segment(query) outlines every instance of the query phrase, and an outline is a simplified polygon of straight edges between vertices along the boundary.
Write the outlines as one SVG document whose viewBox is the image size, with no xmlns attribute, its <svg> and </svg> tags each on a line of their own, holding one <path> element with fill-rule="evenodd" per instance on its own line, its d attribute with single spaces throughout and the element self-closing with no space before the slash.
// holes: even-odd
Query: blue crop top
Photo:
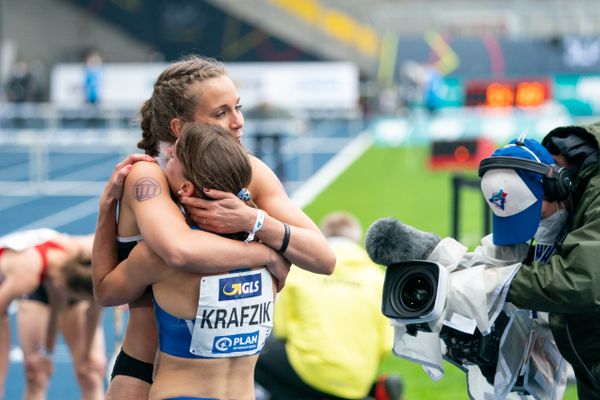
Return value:
<svg viewBox="0 0 600 400">
<path fill-rule="evenodd" d="M 198 356 L 193 354 L 189 351 L 191 342 L 193 325 L 195 321 L 176 317 L 161 308 L 157 301 L 153 298 L 155 316 L 158 327 L 159 337 L 159 345 L 160 351 L 173 356 L 184 358 L 213 358 Z"/>
<path fill-rule="evenodd" d="M 207 359 L 259 354 L 266 339 L 271 332 L 273 303 L 272 284 L 270 273 L 264 268 L 259 270 L 239 269 L 226 274 L 202 278 L 200 300 L 203 305 L 197 311 L 202 317 L 189 320 L 174 316 L 162 308 L 154 298 L 153 303 L 158 330 L 160 351 L 175 357 L 196 359 L 201 358 Z"/>
<path fill-rule="evenodd" d="M 191 333 L 193 328 L 194 321 L 180 318 L 172 315 L 160 307 L 161 306 L 153 299 L 156 321 L 158 326 L 160 351 L 173 356 L 184 358 L 209 358 L 194 355 L 189 351 L 192 337 Z"/>
</svg>

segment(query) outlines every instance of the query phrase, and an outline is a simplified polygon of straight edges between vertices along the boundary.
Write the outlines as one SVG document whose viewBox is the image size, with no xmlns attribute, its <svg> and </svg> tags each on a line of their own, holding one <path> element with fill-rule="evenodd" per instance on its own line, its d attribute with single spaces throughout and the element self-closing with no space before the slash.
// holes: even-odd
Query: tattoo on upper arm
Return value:
<svg viewBox="0 0 600 400">
<path fill-rule="evenodd" d="M 154 178 L 145 177 L 138 180 L 134 185 L 135 197 L 136 201 L 144 201 L 155 197 L 161 194 L 161 186 Z"/>
</svg>

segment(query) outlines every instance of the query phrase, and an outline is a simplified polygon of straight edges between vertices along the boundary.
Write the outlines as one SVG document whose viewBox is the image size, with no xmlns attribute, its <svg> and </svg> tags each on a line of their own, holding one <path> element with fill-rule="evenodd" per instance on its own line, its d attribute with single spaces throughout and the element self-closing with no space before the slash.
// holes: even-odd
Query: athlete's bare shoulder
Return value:
<svg viewBox="0 0 600 400">
<path fill-rule="evenodd" d="M 132 169 L 125 179 L 127 179 L 133 175 L 146 174 L 153 176 L 164 176 L 164 174 L 157 163 L 144 161 L 139 161 L 134 163 Z"/>
<path fill-rule="evenodd" d="M 285 191 L 281 182 L 271 168 L 258 158 L 254 156 L 250 156 L 250 160 L 252 167 L 252 180 L 249 188 L 255 202 L 260 198 L 264 198 L 270 196 L 277 196 L 284 195 Z"/>
<path fill-rule="evenodd" d="M 159 166 L 155 163 L 141 161 L 134 164 L 132 169 L 125 179 L 124 194 L 123 200 L 130 200 L 143 201 L 151 199 L 165 193 L 169 194 L 169 187 L 165 176 Z M 133 194 L 133 197 L 128 196 Z"/>
</svg>

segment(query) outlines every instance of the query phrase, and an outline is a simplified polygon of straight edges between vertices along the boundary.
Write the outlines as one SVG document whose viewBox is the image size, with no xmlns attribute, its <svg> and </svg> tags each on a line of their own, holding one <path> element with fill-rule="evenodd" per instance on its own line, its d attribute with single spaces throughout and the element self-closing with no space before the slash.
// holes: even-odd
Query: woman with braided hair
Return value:
<svg viewBox="0 0 600 400">
<path fill-rule="evenodd" d="M 274 281 L 265 267 L 231 271 L 225 274 L 204 276 L 165 266 L 163 262 L 142 240 L 131 252 L 128 258 L 105 276 L 96 287 L 96 295 L 104 304 L 117 305 L 138 299 L 149 285 L 153 287 L 154 309 L 159 335 L 159 367 L 149 393 L 150 399 L 191 399 L 221 398 L 249 399 L 254 397 L 254 369 L 258 356 L 273 326 Z M 165 171 L 171 191 L 176 197 L 202 195 L 202 188 L 208 187 L 231 193 L 248 202 L 252 200 L 246 188 L 250 183 L 252 172 L 249 156 L 243 147 L 223 128 L 209 124 L 188 123 L 184 127 L 166 165 Z M 235 236 L 240 240 L 250 241 L 246 232 Z"/>
<path fill-rule="evenodd" d="M 113 242 L 98 239 L 119 236 L 119 259 L 127 258 L 127 247 L 132 248 L 140 238 L 170 267 L 203 274 L 218 274 L 237 268 L 268 266 L 281 288 L 287 271 L 283 266 L 289 261 L 301 268 L 318 273 L 330 274 L 335 264 L 335 257 L 317 226 L 290 200 L 273 171 L 257 158 L 250 156 L 252 179 L 248 189 L 257 208 L 250 207 L 233 193 L 203 187 L 203 197 L 181 197 L 180 202 L 188 205 L 188 215 L 201 230 L 191 230 L 177 205 L 170 196 L 168 183 L 159 165 L 164 165 L 169 149 L 179 136 L 186 122 L 207 122 L 224 128 L 240 143 L 244 121 L 237 91 L 221 62 L 192 55 L 172 64 L 157 78 L 151 98 L 143 104 L 141 114 L 142 140 L 137 145 L 148 154 L 157 158 L 158 163 L 136 162 L 130 171 L 122 172 L 123 164 L 119 165 L 107 187 L 101 202 L 93 254 L 95 287 L 118 264 Z M 151 294 L 146 293 L 130 305 L 130 314 L 121 352 L 116 362 L 107 395 L 109 399 L 147 398 L 151 383 L 157 338 Z M 226 238 L 209 232 L 221 234 L 247 232 L 261 241 L 246 243 Z M 119 206 L 118 229 L 114 225 L 117 202 Z M 128 174 L 124 182 L 122 200 L 120 190 L 124 172 Z"/>
</svg>

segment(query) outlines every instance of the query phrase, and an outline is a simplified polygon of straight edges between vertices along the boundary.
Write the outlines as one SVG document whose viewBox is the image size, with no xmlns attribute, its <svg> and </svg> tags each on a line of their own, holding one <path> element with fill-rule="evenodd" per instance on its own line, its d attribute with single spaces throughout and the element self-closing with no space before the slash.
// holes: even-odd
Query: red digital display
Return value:
<svg viewBox="0 0 600 400">
<path fill-rule="evenodd" d="M 488 139 L 481 138 L 475 139 L 468 139 L 447 141 L 443 140 L 434 140 L 431 144 L 431 152 L 429 160 L 429 167 L 438 170 L 442 169 L 449 170 L 474 169 L 477 168 L 482 159 L 490 156 L 496 147 L 495 143 Z"/>
<path fill-rule="evenodd" d="M 549 98 L 550 86 L 548 80 L 520 80 L 516 81 L 478 81 L 468 82 L 465 86 L 465 106 L 501 107 L 535 107 L 543 105 Z"/>
</svg>

